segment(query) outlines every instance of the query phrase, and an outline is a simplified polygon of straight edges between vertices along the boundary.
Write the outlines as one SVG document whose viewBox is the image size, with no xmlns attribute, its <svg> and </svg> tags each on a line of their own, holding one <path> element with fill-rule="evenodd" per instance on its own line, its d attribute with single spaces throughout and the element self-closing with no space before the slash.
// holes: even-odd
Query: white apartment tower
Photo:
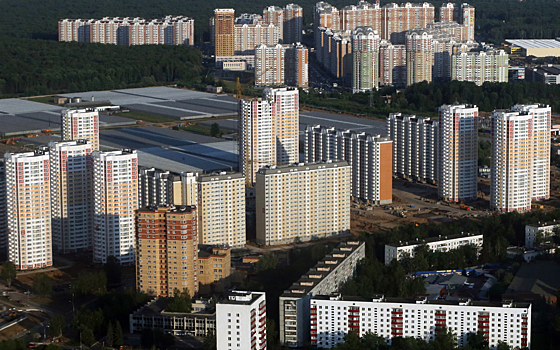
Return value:
<svg viewBox="0 0 560 350">
<path fill-rule="evenodd" d="M 392 142 L 389 138 L 347 130 L 339 130 L 316 125 L 307 127 L 305 133 L 305 161 L 309 163 L 315 163 L 328 160 L 346 160 L 352 168 L 352 176 L 351 180 L 352 186 L 351 195 L 353 199 L 358 199 L 371 204 L 390 204 L 392 200 Z"/>
<path fill-rule="evenodd" d="M 99 151 L 99 114 L 96 110 L 86 109 L 66 109 L 61 112 L 61 136 L 63 141 L 70 140 L 80 140 L 84 139 L 88 140 L 93 151 Z"/>
<path fill-rule="evenodd" d="M 216 304 L 216 327 L 217 349 L 224 350 L 267 350 L 266 309 L 266 294 L 263 292 L 239 291 L 235 290 L 230 292 L 225 300 L 221 301 Z"/>
<path fill-rule="evenodd" d="M 508 78 L 509 56 L 502 50 L 490 50 L 486 51 L 481 51 L 459 52 L 454 53 L 451 57 L 451 79 L 454 80 L 475 82 L 479 86 L 486 82 L 507 82 Z"/>
<path fill-rule="evenodd" d="M 272 166 L 260 169 L 256 176 L 256 224 L 257 240 L 258 244 L 271 245 L 288 244 L 298 241 L 307 241 L 317 238 L 324 238 L 337 235 L 344 234 L 350 229 L 350 215 L 351 169 L 346 161 L 328 161 L 321 163 L 292 165 L 294 166 Z"/>
<path fill-rule="evenodd" d="M 6 173 L 6 187 L 8 234 L 8 260 L 13 262 L 19 270 L 27 270 L 52 266 L 51 196 L 50 179 L 50 170 L 48 149 L 44 147 L 34 152 L 16 153 L 5 153 L 4 158 Z"/>
<path fill-rule="evenodd" d="M 125 265 L 134 263 L 135 241 L 135 212 L 138 208 L 138 166 L 136 150 L 125 149 L 121 151 L 100 152 L 100 151 L 93 152 L 94 192 L 94 213 L 93 258 L 95 262 L 106 263 L 108 257 L 113 256 L 119 259 L 120 263 Z"/>
<path fill-rule="evenodd" d="M 197 180 L 198 186 L 198 232 L 200 244 L 215 245 L 226 245 L 233 248 L 241 248 L 245 246 L 246 240 L 246 216 L 245 193 L 245 177 L 239 173 L 230 173 L 222 172 L 220 173 L 199 176 Z"/>
<path fill-rule="evenodd" d="M 387 119 L 387 132 L 393 143 L 393 172 L 398 176 L 424 182 L 433 183 L 437 182 L 440 158 L 438 153 L 439 141 L 439 121 L 428 118 L 418 117 L 411 115 L 404 115 L 400 113 L 392 113 Z"/>
<path fill-rule="evenodd" d="M 477 198 L 478 154 L 478 107 L 474 105 L 444 105 L 439 108 L 439 156 L 440 162 L 439 166 L 438 191 L 439 197 L 447 201 L 455 202 Z"/>
<path fill-rule="evenodd" d="M 52 215 L 52 236 L 53 248 L 62 254 L 88 250 L 92 248 L 93 223 L 93 175 L 92 146 L 88 140 L 49 142 Z"/>
<path fill-rule="evenodd" d="M 433 34 L 429 31 L 420 29 L 418 30 L 411 30 L 406 33 L 406 57 L 407 77 L 406 82 L 407 86 L 416 83 L 424 81 L 432 82 L 432 71 L 434 63 L 434 49 Z"/>
<path fill-rule="evenodd" d="M 299 125 L 299 97 L 297 89 L 289 88 L 266 88 L 263 94 L 263 98 L 248 100 L 240 100 L 239 104 L 240 126 L 240 168 L 243 174 L 249 181 L 254 182 L 256 178 L 256 172 L 261 168 L 268 165 L 285 164 L 291 164 L 299 161 L 299 143 L 298 139 Z"/>
<path fill-rule="evenodd" d="M 354 93 L 363 92 L 379 88 L 379 74 L 378 70 L 379 64 L 379 57 L 380 37 L 378 32 L 369 27 L 361 27 L 356 28 L 352 33 L 352 52 L 353 64 L 352 87 Z"/>
<path fill-rule="evenodd" d="M 531 201 L 549 198 L 550 140 L 550 119 L 551 111 L 549 106 L 541 105 L 517 105 L 508 111 L 495 111 L 492 116 L 492 150 L 491 207 L 497 210 L 506 212 L 513 211 L 525 211 L 531 209 Z"/>
</svg>

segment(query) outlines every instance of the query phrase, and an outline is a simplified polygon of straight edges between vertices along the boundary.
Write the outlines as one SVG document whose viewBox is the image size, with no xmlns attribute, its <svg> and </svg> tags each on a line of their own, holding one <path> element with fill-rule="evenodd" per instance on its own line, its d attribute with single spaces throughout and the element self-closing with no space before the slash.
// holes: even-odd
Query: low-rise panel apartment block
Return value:
<svg viewBox="0 0 560 350">
<path fill-rule="evenodd" d="M 457 301 L 429 300 L 425 297 L 414 299 L 400 299 L 377 296 L 369 298 L 363 297 L 345 297 L 336 296 L 318 296 L 311 299 L 311 343 L 319 348 L 330 348 L 344 341 L 345 334 L 352 333 L 362 336 L 369 332 L 381 336 L 390 345 L 395 337 L 412 337 L 429 341 L 435 339 L 437 332 L 445 328 L 453 334 L 459 347 L 467 345 L 469 334 L 482 332 L 488 341 L 491 349 L 495 349 L 501 341 L 513 348 L 531 348 L 531 317 L 532 307 L 530 303 L 515 303 L 511 301 L 505 301 L 501 303 L 477 302 L 462 298 Z"/>
<path fill-rule="evenodd" d="M 198 273 L 199 291 L 201 293 L 207 294 L 213 291 L 218 292 L 222 292 L 230 284 L 231 264 L 231 248 L 226 246 L 207 246 L 199 245 L 198 257 L 199 267 Z"/>
<path fill-rule="evenodd" d="M 257 174 L 256 189 L 256 221 L 257 243 L 265 245 L 277 245 L 347 234 L 350 228 L 350 202 L 351 182 L 351 169 L 346 161 L 329 161 L 321 163 L 263 167 Z"/>
<path fill-rule="evenodd" d="M 355 199 L 359 199 L 371 204 L 392 204 L 392 171 L 393 143 L 389 138 L 347 130 L 342 130 L 315 125 L 306 127 L 305 161 L 311 163 L 338 159 L 347 161 L 351 167 L 351 196 Z"/>
<path fill-rule="evenodd" d="M 436 183 L 438 178 L 439 162 L 438 146 L 439 140 L 439 124 L 437 120 L 411 115 L 404 115 L 400 113 L 391 113 L 387 119 L 387 131 L 389 136 L 393 142 L 393 171 L 395 175 L 405 178 L 410 178 L 417 181 L 432 183 Z"/>
<path fill-rule="evenodd" d="M 279 327 L 281 344 L 292 347 L 299 347 L 309 340 L 310 316 L 309 311 L 311 298 L 316 295 L 329 294 L 338 292 L 343 283 L 353 277 L 358 263 L 365 257 L 365 243 L 356 241 L 349 241 L 342 243 L 312 268 L 281 295 L 279 301 L 280 323 Z"/>
<path fill-rule="evenodd" d="M 525 248 L 533 248 L 537 246 L 541 242 L 548 239 L 553 235 L 554 235 L 557 228 L 560 227 L 560 222 L 557 223 L 555 219 L 554 221 L 534 224 L 528 225 L 525 226 Z"/>
<path fill-rule="evenodd" d="M 437 237 L 428 238 L 420 241 L 410 242 L 399 242 L 399 244 L 389 245 L 385 245 L 385 264 L 389 266 L 394 259 L 400 260 L 406 257 L 414 258 L 415 254 L 415 249 L 420 246 L 425 245 L 427 246 L 429 250 L 439 252 L 446 252 L 457 249 L 460 247 L 470 245 L 477 248 L 478 252 L 482 249 L 483 243 L 483 235 L 460 234 L 462 235 L 443 237 L 445 238 Z"/>
</svg>

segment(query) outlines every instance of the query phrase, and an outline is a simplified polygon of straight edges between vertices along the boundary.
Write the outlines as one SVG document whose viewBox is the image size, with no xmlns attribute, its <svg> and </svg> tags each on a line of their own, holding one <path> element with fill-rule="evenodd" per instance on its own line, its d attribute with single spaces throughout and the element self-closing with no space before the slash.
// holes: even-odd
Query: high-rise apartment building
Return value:
<svg viewBox="0 0 560 350">
<path fill-rule="evenodd" d="M 7 213 L 6 185 L 6 170 L 3 158 L 0 161 L 0 259 L 7 260 L 8 258 L 8 236 Z"/>
<path fill-rule="evenodd" d="M 377 32 L 370 27 L 357 27 L 352 33 L 352 51 L 353 63 L 352 88 L 354 93 L 363 92 L 379 88 L 379 75 L 378 71 L 379 63 L 379 54 L 380 38 Z"/>
<path fill-rule="evenodd" d="M 287 244 L 299 241 L 308 241 L 313 239 L 330 237 L 347 233 L 350 228 L 350 209 L 351 169 L 346 161 L 329 161 L 322 163 L 292 165 L 294 166 L 271 166 L 260 169 L 256 176 L 256 224 L 257 240 L 259 244 L 270 245 Z"/>
<path fill-rule="evenodd" d="M 346 130 L 339 130 L 316 125 L 306 127 L 305 162 L 314 163 L 330 160 L 346 160 L 351 167 L 351 198 L 362 200 L 371 204 L 388 204 L 392 202 L 392 142 L 389 138 Z"/>
<path fill-rule="evenodd" d="M 92 151 L 99 151 L 99 114 L 97 110 L 83 109 L 66 109 L 61 112 L 61 137 L 63 141 L 77 140 L 81 140 L 85 139 L 89 141 Z"/>
<path fill-rule="evenodd" d="M 423 3 L 407 3 L 400 5 L 393 3 L 388 4 L 382 7 L 382 26 L 381 35 L 382 39 L 389 40 L 394 44 L 405 44 L 405 34 L 407 30 L 426 28 L 428 23 L 434 22 L 434 15 L 435 9 L 433 5 L 425 2 Z"/>
<path fill-rule="evenodd" d="M 432 82 L 432 70 L 434 63 L 434 58 L 433 35 L 430 31 L 422 30 L 412 30 L 406 33 L 406 57 L 407 77 L 406 82 L 407 86 L 416 83 L 424 81 Z"/>
<path fill-rule="evenodd" d="M 169 297 L 175 295 L 175 291 L 183 292 L 186 288 L 191 296 L 197 293 L 199 285 L 198 278 L 198 262 L 197 215 L 195 206 L 174 206 L 158 207 L 154 206 L 137 210 L 136 227 L 136 278 L 138 291 L 156 296 Z"/>
<path fill-rule="evenodd" d="M 467 29 L 467 40 L 475 41 L 474 31 L 475 27 L 475 8 L 467 3 L 462 3 L 460 9 L 460 17 L 458 22 L 464 25 Z"/>
<path fill-rule="evenodd" d="M 455 5 L 452 3 L 445 3 L 443 4 L 442 4 L 439 10 L 439 21 L 442 22 L 448 22 L 453 21 L 456 19 L 455 14 Z"/>
<path fill-rule="evenodd" d="M 454 80 L 475 82 L 479 86 L 486 82 L 508 82 L 508 72 L 509 64 L 508 55 L 502 50 L 489 50 L 487 51 L 480 51 L 460 52 L 454 53 L 451 57 L 451 79 Z"/>
<path fill-rule="evenodd" d="M 26 270 L 51 266 L 53 262 L 52 257 L 51 203 L 50 169 L 48 148 L 44 147 L 34 152 L 16 153 L 5 153 L 4 158 L 6 178 L 7 219 L 8 229 L 8 260 L 14 263 L 18 270 Z"/>
<path fill-rule="evenodd" d="M 284 24 L 284 11 L 281 7 L 275 6 L 268 6 L 263 9 L 263 19 L 265 24 L 272 24 L 278 28 L 279 36 L 279 42 L 283 44 Z"/>
<path fill-rule="evenodd" d="M 263 23 L 260 19 L 248 20 L 244 18 L 240 21 L 238 17 L 234 26 L 234 55 L 255 55 L 255 47 L 262 45 L 275 45 L 281 42 L 281 36 L 280 27 L 271 23 Z"/>
<path fill-rule="evenodd" d="M 235 34 L 234 28 L 235 24 L 235 9 L 215 9 L 214 12 L 214 27 L 213 25 L 214 36 L 215 56 L 234 56 Z"/>
<path fill-rule="evenodd" d="M 216 326 L 217 349 L 238 350 L 267 350 L 266 309 L 266 294 L 263 292 L 239 291 L 235 290 L 229 293 L 226 299 L 217 303 L 216 308 Z"/>
<path fill-rule="evenodd" d="M 303 8 L 296 4 L 291 3 L 285 6 L 283 10 L 283 17 L 284 21 L 283 26 L 283 42 L 290 44 L 300 43 L 302 41 L 303 21 Z"/>
<path fill-rule="evenodd" d="M 317 50 L 320 47 L 324 47 L 324 41 L 321 36 L 322 31 L 318 29 L 321 28 L 335 30 L 340 30 L 340 23 L 339 10 L 335 7 L 325 2 L 321 1 L 315 4 L 313 16 L 313 30 L 315 38 L 315 47 L 317 51 L 317 59 L 325 65 L 322 51 Z"/>
<path fill-rule="evenodd" d="M 169 171 L 153 168 L 139 167 L 138 173 L 139 177 L 138 185 L 139 201 L 139 207 L 141 208 L 149 206 L 166 206 L 183 204 L 182 197 L 182 183 L 180 174 L 174 173 Z M 197 203 L 188 203 L 192 205 Z"/>
<path fill-rule="evenodd" d="M 108 257 L 113 256 L 119 260 L 121 264 L 133 264 L 135 249 L 135 211 L 138 207 L 138 166 L 136 150 L 125 149 L 121 151 L 100 152 L 100 151 L 93 152 L 94 208 L 93 258 L 95 262 L 106 263 Z"/>
<path fill-rule="evenodd" d="M 492 116 L 492 133 L 493 143 L 492 152 L 491 207 L 500 211 L 525 211 L 531 209 L 531 201 L 549 198 L 550 179 L 549 175 L 550 165 L 550 120 L 551 110 L 549 106 L 536 104 L 532 105 L 515 105 L 508 111 L 495 111 Z"/>
<path fill-rule="evenodd" d="M 371 4 L 364 0 L 360 0 L 356 5 L 351 5 L 344 7 L 340 10 L 340 16 L 341 22 L 340 26 L 341 30 L 356 30 L 356 28 L 364 26 L 370 27 L 380 35 L 382 30 L 381 12 L 381 8 L 378 3 L 374 4 Z"/>
<path fill-rule="evenodd" d="M 240 149 L 240 168 L 247 181 L 255 182 L 256 172 L 265 165 L 290 164 L 297 162 L 299 155 L 298 129 L 299 123 L 299 97 L 297 89 L 290 88 L 264 89 L 263 98 L 248 100 L 240 100 L 239 104 L 240 124 Z"/>
<path fill-rule="evenodd" d="M 300 43 L 296 44 L 284 44 L 286 45 L 277 44 L 272 46 L 266 45 L 262 45 L 255 47 L 255 86 L 281 86 L 285 85 L 301 87 L 308 87 L 308 49 Z"/>
<path fill-rule="evenodd" d="M 444 105 L 439 108 L 439 151 L 438 196 L 444 200 L 454 202 L 477 198 L 478 154 L 478 107 L 474 105 Z"/>
<path fill-rule="evenodd" d="M 452 334 L 459 347 L 467 345 L 471 334 L 483 333 L 489 344 L 490 348 L 494 349 L 502 342 L 512 348 L 531 347 L 531 316 L 532 308 L 530 303 L 515 303 L 511 300 L 500 303 L 474 302 L 469 299 L 461 299 L 457 301 L 439 300 L 428 300 L 427 296 L 415 299 L 387 298 L 383 296 L 365 297 L 346 297 L 338 296 L 317 296 L 311 300 L 311 343 L 319 348 L 331 348 L 344 341 L 344 335 L 354 333 L 360 336 L 370 333 L 378 335 L 390 345 L 395 337 L 412 337 L 427 341 L 434 340 L 438 331 L 446 329 Z"/>
<path fill-rule="evenodd" d="M 406 54 L 406 45 L 393 45 L 389 40 L 381 40 L 379 50 L 379 86 L 393 86 L 402 87 L 406 86 L 407 73 Z"/>
<path fill-rule="evenodd" d="M 438 153 L 439 141 L 439 124 L 437 120 L 398 113 L 391 113 L 387 119 L 387 131 L 390 138 L 393 142 L 393 172 L 398 176 L 424 182 L 433 183 L 437 183 L 440 157 Z"/>
<path fill-rule="evenodd" d="M 58 22 L 58 33 L 59 41 L 73 41 L 125 45 L 160 45 L 164 44 L 169 45 L 194 45 L 194 19 L 184 16 L 167 16 L 160 19 L 147 20 L 137 17 L 105 17 L 101 19 L 63 19 Z"/>
<path fill-rule="evenodd" d="M 186 205 L 194 205 L 198 207 L 198 173 L 186 173 L 184 172 L 180 174 L 182 186 L 181 189 L 181 193 L 182 197 L 181 204 Z"/>
<path fill-rule="evenodd" d="M 448 21 L 446 22 L 433 22 L 427 24 L 426 28 L 436 32 L 451 34 L 453 38 L 457 41 L 468 41 L 468 31 L 466 26 L 458 23 L 454 21 Z"/>
<path fill-rule="evenodd" d="M 72 252 L 89 250 L 92 246 L 93 224 L 93 178 L 92 145 L 86 140 L 77 140 L 73 141 L 62 141 L 49 143 L 52 215 L 52 243 L 55 250 L 63 254 Z"/>
<path fill-rule="evenodd" d="M 199 176 L 197 180 L 198 184 L 198 216 L 199 240 L 201 244 L 214 245 L 225 245 L 235 248 L 245 247 L 246 239 L 245 177 L 239 173 L 231 173 L 221 172 L 221 173 Z"/>
<path fill-rule="evenodd" d="M 330 71 L 335 77 L 340 78 L 347 84 L 351 84 L 352 76 L 353 59 L 352 52 L 352 31 L 332 31 L 328 37 L 328 50 L 324 52 L 324 56 L 323 58 L 326 62 L 325 66 L 329 68 Z"/>
</svg>

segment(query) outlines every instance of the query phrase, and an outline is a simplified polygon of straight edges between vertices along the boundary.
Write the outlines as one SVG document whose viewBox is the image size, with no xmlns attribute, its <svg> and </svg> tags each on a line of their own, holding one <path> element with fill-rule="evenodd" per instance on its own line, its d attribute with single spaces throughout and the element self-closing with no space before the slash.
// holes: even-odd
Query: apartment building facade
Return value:
<svg viewBox="0 0 560 350">
<path fill-rule="evenodd" d="M 239 136 L 240 168 L 247 181 L 255 182 L 257 171 L 264 166 L 280 164 L 291 164 L 298 161 L 299 155 L 298 129 L 299 125 L 299 93 L 297 89 L 291 88 L 266 88 L 263 93 L 263 98 L 248 100 L 240 100 L 239 104 L 240 126 Z"/>
<path fill-rule="evenodd" d="M 360 0 L 356 5 L 351 5 L 343 7 L 340 11 L 340 18 L 341 22 L 340 27 L 343 30 L 354 30 L 358 27 L 366 26 L 370 27 L 380 35 L 382 31 L 381 8 L 378 3 L 374 4 L 371 4 L 364 0 Z"/>
<path fill-rule="evenodd" d="M 304 164 L 289 166 L 272 166 L 261 168 L 256 175 L 256 221 L 257 243 L 267 245 L 289 244 L 298 241 L 308 241 L 314 239 L 346 234 L 350 227 L 350 214 L 351 170 L 347 162 L 343 161 L 328 161 L 324 163 Z"/>
<path fill-rule="evenodd" d="M 63 141 L 77 140 L 81 140 L 85 139 L 89 141 L 92 151 L 99 151 L 99 114 L 97 110 L 83 109 L 66 109 L 61 112 L 61 137 Z"/>
<path fill-rule="evenodd" d="M 139 204 L 141 208 L 149 206 L 166 206 L 183 204 L 182 193 L 183 184 L 182 183 L 180 174 L 164 170 L 139 166 L 138 171 L 139 178 L 138 182 Z"/>
<path fill-rule="evenodd" d="M 147 20 L 139 17 L 105 17 L 101 19 L 63 19 L 58 22 L 58 33 L 59 41 L 73 41 L 125 45 L 185 45 L 194 46 L 194 19 L 184 16 L 167 16 L 160 19 Z"/>
<path fill-rule="evenodd" d="M 502 50 L 489 50 L 487 51 L 478 51 L 460 52 L 454 53 L 451 57 L 451 79 L 454 80 L 475 82 L 479 86 L 486 82 L 508 82 L 508 72 L 509 64 L 508 55 Z"/>
<path fill-rule="evenodd" d="M 495 349 L 499 342 L 505 342 L 509 347 L 531 348 L 531 317 L 532 307 L 530 303 L 515 303 L 511 301 L 505 301 L 501 303 L 477 302 L 462 298 L 457 301 L 429 300 L 425 297 L 414 299 L 405 299 L 387 298 L 383 296 L 365 297 L 343 297 L 335 295 L 333 296 L 317 296 L 311 300 L 311 343 L 319 348 L 330 348 L 344 341 L 344 336 L 349 333 L 356 333 L 359 337 L 369 332 L 382 336 L 389 345 L 395 337 L 412 337 L 426 341 L 434 340 L 438 331 L 445 328 L 449 330 L 457 340 L 457 345 L 461 347 L 467 345 L 468 334 L 480 332 L 484 333 L 491 349 Z"/>
<path fill-rule="evenodd" d="M 4 158 L 6 182 L 8 260 L 14 263 L 18 270 L 28 270 L 53 266 L 52 254 L 51 198 L 49 152 L 45 146 L 34 152 L 16 153 L 6 152 Z"/>
<path fill-rule="evenodd" d="M 230 292 L 227 298 L 217 303 L 216 308 L 216 320 L 219 320 L 216 325 L 216 330 L 217 348 L 222 350 L 243 350 L 248 349 L 263 350 L 267 349 L 266 308 L 266 296 L 264 292 L 239 291 L 234 290 Z"/>
<path fill-rule="evenodd" d="M 263 23 L 259 20 L 252 23 L 248 23 L 244 21 L 240 24 L 236 23 L 234 27 L 234 55 L 255 55 L 255 48 L 260 45 L 268 45 L 273 46 L 282 42 L 280 29 L 279 25 Z"/>
<path fill-rule="evenodd" d="M 285 45 L 278 44 L 270 46 L 263 44 L 255 47 L 255 86 L 281 86 L 286 84 L 287 62 L 286 58 L 289 47 Z"/>
<path fill-rule="evenodd" d="M 120 151 L 101 152 L 97 151 L 93 152 L 94 210 L 93 257 L 94 262 L 106 263 L 109 256 L 113 256 L 119 260 L 121 264 L 126 265 L 134 264 L 135 246 L 135 212 L 138 208 L 138 164 L 136 150 L 124 149 Z"/>
<path fill-rule="evenodd" d="M 537 246 L 541 241 L 546 240 L 553 235 L 558 227 L 560 227 L 560 222 L 556 222 L 556 220 L 549 222 L 539 222 L 535 224 L 527 225 L 525 227 L 525 248 L 533 248 Z"/>
<path fill-rule="evenodd" d="M 411 115 L 404 115 L 400 113 L 391 113 L 387 119 L 387 132 L 389 137 L 393 142 L 393 173 L 398 176 L 404 178 L 410 178 L 417 181 L 435 184 L 438 178 L 439 164 L 440 159 L 439 152 L 439 122 L 430 118 L 418 117 Z"/>
<path fill-rule="evenodd" d="M 49 157 L 51 186 L 52 244 L 54 249 L 63 254 L 80 251 L 86 251 L 92 249 L 93 229 L 93 171 L 92 146 L 88 140 L 77 140 L 73 141 L 49 142 Z"/>
<path fill-rule="evenodd" d="M 198 271 L 199 291 L 204 294 L 209 293 L 213 291 L 218 292 L 223 292 L 225 288 L 230 285 L 231 265 L 231 248 L 227 246 L 205 246 L 199 245 L 198 260 L 199 267 Z"/>
<path fill-rule="evenodd" d="M 0 161 L 0 255 L 4 260 L 8 259 L 8 245 L 9 240 L 7 220 L 7 208 L 6 185 L 6 170 L 5 165 L 3 157 Z"/>
<path fill-rule="evenodd" d="M 495 111 L 492 115 L 492 162 L 491 185 L 491 208 L 504 212 L 515 211 L 526 211 L 531 209 L 531 200 L 548 199 L 550 186 L 549 171 L 550 164 L 548 160 L 550 149 L 550 107 L 543 105 L 516 105 L 508 111 Z"/>
<path fill-rule="evenodd" d="M 440 161 L 439 165 L 438 192 L 439 197 L 447 201 L 456 202 L 464 200 L 476 199 L 478 194 L 477 189 L 478 139 L 478 107 L 474 105 L 444 105 L 439 108 L 439 157 Z"/>
<path fill-rule="evenodd" d="M 246 234 L 245 177 L 239 173 L 230 173 L 223 172 L 219 173 L 199 176 L 197 180 L 198 186 L 198 225 L 199 243 L 209 245 L 224 245 L 235 248 L 241 248 L 245 246 L 246 240 Z"/>
<path fill-rule="evenodd" d="M 290 3 L 285 6 L 283 10 L 283 43 L 291 44 L 300 43 L 302 42 L 303 22 L 303 8 L 296 4 Z"/>
<path fill-rule="evenodd" d="M 370 27 L 365 27 L 359 26 L 352 33 L 352 56 L 353 60 L 352 81 L 352 91 L 355 93 L 373 90 L 377 90 L 379 86 L 379 57 L 380 37 L 376 31 Z"/>
<path fill-rule="evenodd" d="M 233 56 L 235 47 L 235 9 L 214 9 L 214 19 L 213 24 L 215 55 L 216 57 L 221 56 Z"/>
<path fill-rule="evenodd" d="M 341 286 L 350 279 L 354 277 L 357 265 L 365 256 L 365 243 L 357 241 L 348 241 L 342 243 L 320 261 L 280 296 L 279 301 L 279 329 L 281 346 L 300 347 L 305 343 L 310 341 L 310 318 L 309 311 L 311 298 L 316 295 L 329 294 L 339 292 Z"/>
<path fill-rule="evenodd" d="M 483 245 L 483 235 L 460 234 L 461 235 L 445 237 L 435 237 L 413 242 L 404 242 L 392 245 L 385 245 L 385 264 L 389 266 L 394 259 L 401 260 L 405 257 L 414 258 L 416 248 L 423 245 L 427 246 L 429 250 L 436 252 L 447 252 L 456 249 L 460 247 L 469 245 L 475 247 L 480 252 Z"/>
<path fill-rule="evenodd" d="M 339 130 L 316 125 L 306 127 L 305 162 L 312 163 L 330 160 L 332 161 L 341 160 L 347 161 L 351 168 L 351 198 L 362 200 L 370 204 L 390 204 L 392 200 L 392 171 L 393 143 L 389 138 L 346 130 Z"/>
<path fill-rule="evenodd" d="M 169 297 L 174 296 L 176 292 L 183 292 L 187 290 L 192 297 L 197 293 L 199 285 L 198 276 L 198 262 L 197 215 L 195 206 L 173 206 L 159 207 L 153 206 L 137 210 L 136 217 L 136 278 L 138 291 L 156 296 Z"/>
<path fill-rule="evenodd" d="M 423 3 L 405 3 L 400 5 L 393 3 L 388 4 L 382 7 L 382 13 L 381 17 L 382 21 L 382 26 L 381 35 L 382 39 L 389 40 L 395 44 L 405 44 L 405 35 L 406 31 L 414 29 L 426 28 L 428 23 L 434 22 L 434 17 L 435 9 L 433 5 L 425 2 Z"/>
<path fill-rule="evenodd" d="M 424 81 L 432 82 L 432 71 L 434 64 L 434 48 L 433 33 L 426 30 L 420 29 L 406 32 L 406 58 L 407 78 L 406 80 L 407 86 L 416 83 Z"/>
<path fill-rule="evenodd" d="M 393 86 L 402 87 L 406 86 L 407 74 L 406 49 L 406 45 L 393 45 L 389 40 L 381 40 L 379 50 L 379 86 Z"/>
</svg>

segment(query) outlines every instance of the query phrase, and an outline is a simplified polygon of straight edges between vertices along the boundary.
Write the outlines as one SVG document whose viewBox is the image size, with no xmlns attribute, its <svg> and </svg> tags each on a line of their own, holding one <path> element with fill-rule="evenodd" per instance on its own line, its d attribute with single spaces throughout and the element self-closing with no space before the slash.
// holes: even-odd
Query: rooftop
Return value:
<svg viewBox="0 0 560 350">
<path fill-rule="evenodd" d="M 387 246 L 396 247 L 411 246 L 442 241 L 471 237 L 471 238 L 478 237 L 483 237 L 483 234 L 479 234 L 477 235 L 469 233 L 464 234 L 460 234 L 447 236 L 442 237 L 441 235 L 438 237 L 432 237 L 421 239 L 417 239 L 416 241 L 406 242 L 399 241 L 399 244 L 387 244 Z"/>
<path fill-rule="evenodd" d="M 556 39 L 506 39 L 505 41 L 511 44 L 525 49 L 530 48 L 556 48 L 560 49 L 560 41 Z"/>
<path fill-rule="evenodd" d="M 553 262 L 542 262 L 527 264 L 522 265 L 505 293 L 509 295 L 520 294 L 537 294 L 543 296 L 555 297 L 557 292 L 560 287 L 560 264 Z"/>
<path fill-rule="evenodd" d="M 297 163 L 293 165 L 268 166 L 261 168 L 258 172 L 258 174 L 267 175 L 272 175 L 302 171 L 305 171 L 319 169 L 326 167 L 328 168 L 345 167 L 349 166 L 346 161 L 339 161 L 335 160 L 333 161 L 327 160 L 329 161 L 314 163 Z"/>
<path fill-rule="evenodd" d="M 556 225 L 560 225 L 560 221 L 558 222 L 555 221 L 557 220 L 552 220 L 554 221 L 544 222 L 540 222 L 533 224 L 529 224 L 525 226 L 529 227 L 544 227 Z"/>
<path fill-rule="evenodd" d="M 555 75 L 559 75 L 560 73 L 560 66 L 540 66 L 533 68 L 538 71 L 542 71 L 548 74 Z"/>
<path fill-rule="evenodd" d="M 410 298 L 386 298 L 382 295 L 370 297 L 342 296 L 339 293 L 334 295 L 324 295 L 314 296 L 313 299 L 320 300 L 335 300 L 346 301 L 388 303 L 419 304 L 442 305 L 467 306 L 477 306 L 513 308 L 529 308 L 531 304 L 529 303 L 517 303 L 510 301 L 496 302 L 473 301 L 470 299 L 448 300 L 430 300 L 426 297 Z"/>
<path fill-rule="evenodd" d="M 217 304 L 231 304 L 250 305 L 257 301 L 260 297 L 265 295 L 265 292 L 237 291 L 232 291 L 228 294 L 227 299 L 222 300 Z"/>
<path fill-rule="evenodd" d="M 169 297 L 157 297 L 143 306 L 133 313 L 134 316 L 149 316 L 170 315 L 176 315 L 178 314 L 183 315 L 196 314 L 202 316 L 215 317 L 215 310 L 210 310 L 207 300 L 199 299 L 194 299 L 192 303 L 193 307 L 193 313 L 179 313 L 165 312 L 165 307 L 171 302 L 173 298 Z"/>
<path fill-rule="evenodd" d="M 327 255 L 305 274 L 300 277 L 288 290 L 285 290 L 281 297 L 286 297 L 301 298 L 305 296 L 310 292 L 327 276 L 341 263 L 355 251 L 366 243 L 355 241 L 348 241 L 342 243 Z"/>
</svg>

